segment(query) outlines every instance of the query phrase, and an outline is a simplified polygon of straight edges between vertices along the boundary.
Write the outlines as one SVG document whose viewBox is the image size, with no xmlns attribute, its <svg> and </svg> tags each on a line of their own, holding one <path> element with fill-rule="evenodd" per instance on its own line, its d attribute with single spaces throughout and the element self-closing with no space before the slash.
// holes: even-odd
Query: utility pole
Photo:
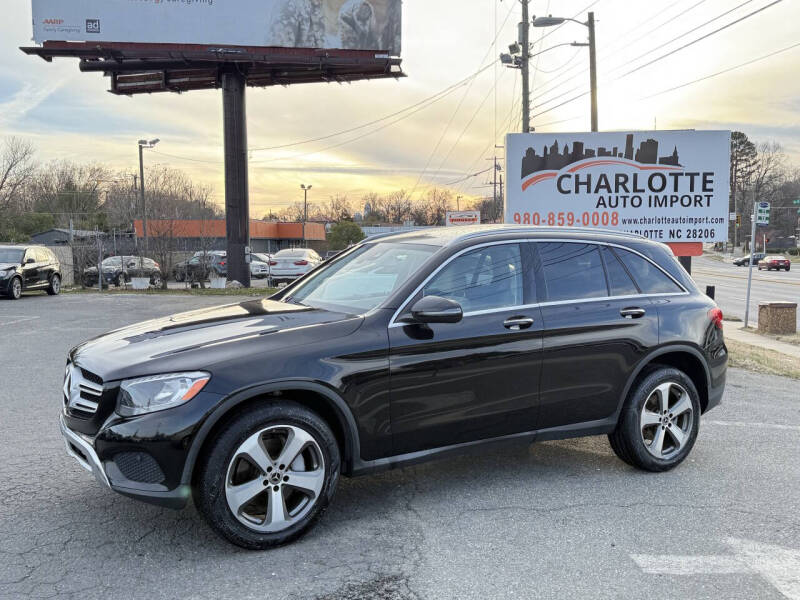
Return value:
<svg viewBox="0 0 800 600">
<path fill-rule="evenodd" d="M 142 208 L 143 235 L 145 251 L 148 246 L 147 223 L 147 213 L 144 186 L 143 148 L 144 147 L 140 140 L 138 145 L 139 157 L 139 169 L 140 171 L 139 182 L 140 204 Z"/>
<path fill-rule="evenodd" d="M 495 155 L 493 165 L 493 200 L 494 206 L 496 206 L 497 200 L 497 158 Z"/>
<path fill-rule="evenodd" d="M 530 133 L 530 102 L 529 69 L 530 56 L 529 37 L 530 22 L 529 15 L 529 0 L 520 0 L 522 7 L 522 18 L 519 24 L 519 42 L 522 54 L 520 67 L 522 80 L 522 133 Z"/>
<path fill-rule="evenodd" d="M 589 38 L 590 70 L 591 106 L 591 132 L 598 132 L 598 117 L 597 94 L 596 50 L 595 31 L 595 25 L 594 12 L 589 12 L 587 23 Z"/>
<path fill-rule="evenodd" d="M 306 186 L 305 184 L 301 184 L 301 188 L 304 192 L 304 206 L 303 229 L 303 246 L 306 247 L 307 246 L 306 237 L 306 226 L 308 215 L 308 208 L 307 197 L 308 191 L 314 186 L 310 185 Z"/>
</svg>

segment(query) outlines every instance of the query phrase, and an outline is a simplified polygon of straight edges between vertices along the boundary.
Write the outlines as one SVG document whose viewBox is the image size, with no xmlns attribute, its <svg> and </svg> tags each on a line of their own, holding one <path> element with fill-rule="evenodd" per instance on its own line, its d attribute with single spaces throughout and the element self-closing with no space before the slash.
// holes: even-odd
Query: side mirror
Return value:
<svg viewBox="0 0 800 600">
<path fill-rule="evenodd" d="M 411 309 L 411 317 L 410 322 L 419 323 L 457 323 L 462 321 L 463 313 L 461 305 L 457 302 L 450 299 L 437 296 L 425 296 L 414 304 Z"/>
</svg>

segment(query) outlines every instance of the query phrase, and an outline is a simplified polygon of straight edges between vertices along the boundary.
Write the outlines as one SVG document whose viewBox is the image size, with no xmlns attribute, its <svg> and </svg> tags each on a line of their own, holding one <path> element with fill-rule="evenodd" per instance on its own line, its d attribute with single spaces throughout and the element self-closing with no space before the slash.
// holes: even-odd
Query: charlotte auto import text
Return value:
<svg viewBox="0 0 800 600">
<path fill-rule="evenodd" d="M 578 194 L 599 194 L 595 208 L 638 208 L 644 206 L 648 208 L 699 207 L 709 207 L 714 196 L 714 172 L 656 172 L 648 175 L 638 174 L 615 173 L 612 177 L 604 173 L 595 176 L 591 174 L 567 173 L 557 177 L 556 188 L 563 195 Z"/>
</svg>

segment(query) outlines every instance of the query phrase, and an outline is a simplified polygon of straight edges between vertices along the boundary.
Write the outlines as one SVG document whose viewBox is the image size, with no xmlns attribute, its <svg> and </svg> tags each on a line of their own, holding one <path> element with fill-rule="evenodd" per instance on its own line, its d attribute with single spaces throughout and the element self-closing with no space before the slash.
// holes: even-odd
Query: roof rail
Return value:
<svg viewBox="0 0 800 600">
<path fill-rule="evenodd" d="M 460 241 L 482 236 L 492 232 L 515 233 L 515 232 L 550 231 L 561 233 L 581 233 L 604 234 L 620 236 L 638 239 L 649 239 L 644 236 L 637 234 L 626 232 L 613 230 L 584 227 L 561 227 L 539 226 L 511 226 L 509 227 L 500 227 L 492 229 L 488 228 L 482 231 L 472 231 L 456 238 L 452 241 Z"/>
</svg>

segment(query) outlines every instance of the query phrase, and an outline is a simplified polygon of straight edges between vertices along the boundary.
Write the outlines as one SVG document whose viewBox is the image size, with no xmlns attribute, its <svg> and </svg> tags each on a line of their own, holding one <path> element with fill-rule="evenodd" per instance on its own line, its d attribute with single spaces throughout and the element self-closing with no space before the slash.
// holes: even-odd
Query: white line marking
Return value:
<svg viewBox="0 0 800 600">
<path fill-rule="evenodd" d="M 760 575 L 785 597 L 791 600 L 800 600 L 800 550 L 790 549 L 774 545 L 733 538 L 724 541 L 733 550 L 733 555 L 630 555 L 644 573 L 667 575 L 691 575 L 747 573 Z"/>
<path fill-rule="evenodd" d="M 3 322 L 0 319 L 0 325 L 4 326 L 9 325 L 25 322 L 41 318 L 38 316 L 31 316 L 25 317 L 18 315 L 8 315 L 5 317 L 20 317 L 15 320 L 7 322 Z"/>
<path fill-rule="evenodd" d="M 754 422 L 726 421 L 708 420 L 703 422 L 704 424 L 724 426 L 748 428 L 754 427 L 780 430 L 795 431 L 800 432 L 800 426 L 768 423 Z"/>
</svg>

